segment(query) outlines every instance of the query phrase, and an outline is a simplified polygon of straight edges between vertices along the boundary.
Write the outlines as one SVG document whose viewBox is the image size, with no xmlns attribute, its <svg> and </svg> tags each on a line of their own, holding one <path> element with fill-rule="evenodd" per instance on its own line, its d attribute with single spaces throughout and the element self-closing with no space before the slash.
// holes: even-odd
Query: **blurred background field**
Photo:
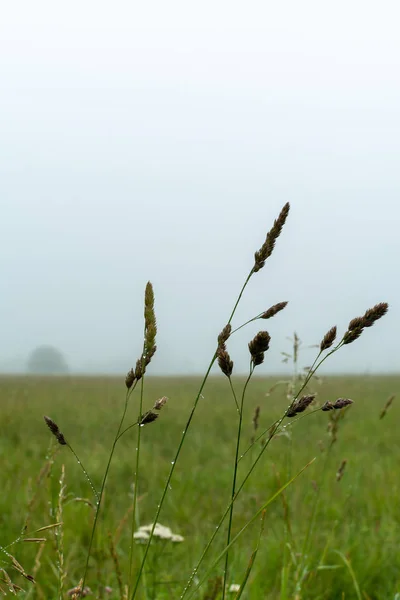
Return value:
<svg viewBox="0 0 400 600">
<path fill-rule="evenodd" d="M 273 440 L 239 498 L 235 507 L 234 534 L 288 478 L 316 456 L 316 461 L 267 509 L 261 545 L 248 587 L 242 597 L 253 599 L 279 599 L 283 557 L 290 558 L 289 581 L 294 579 L 318 488 L 319 502 L 309 561 L 313 567 L 305 582 L 302 599 L 355 598 L 387 600 L 400 593 L 399 514 L 399 408 L 396 398 L 383 420 L 378 418 L 388 398 L 400 388 L 400 376 L 350 376 L 325 378 L 312 386 L 319 402 L 345 396 L 355 401 L 339 424 L 337 439 L 326 459 L 330 438 L 327 428 L 331 413 L 318 412 L 298 421 Z M 99 488 L 112 441 L 122 412 L 125 393 L 123 378 L 83 377 L 2 377 L 0 381 L 0 536 L 3 549 L 18 538 L 25 523 L 28 533 L 55 521 L 62 464 L 65 468 L 66 497 L 63 506 L 65 591 L 77 585 L 82 575 L 94 509 L 82 499 L 95 502 L 91 490 L 70 450 L 57 445 L 45 425 L 42 415 L 48 415 L 57 423 Z M 159 522 L 186 538 L 183 543 L 154 546 L 147 568 L 148 598 L 178 598 L 198 557 L 228 504 L 236 433 L 236 411 L 226 379 L 213 376 L 208 382 L 184 446 Z M 149 378 L 145 382 L 145 409 L 150 409 L 159 396 L 170 398 L 157 420 L 143 428 L 141 463 L 139 517 L 141 526 L 152 521 L 166 477 L 199 384 L 199 378 Z M 120 440 L 112 463 L 87 583 L 97 597 L 120 598 L 115 567 L 110 551 L 109 532 L 113 537 L 123 577 L 129 564 L 130 518 L 136 442 L 136 427 Z M 10 559 L 1 552 L 1 564 L 31 598 L 57 598 L 58 580 L 55 532 L 48 530 L 38 566 L 39 543 L 19 543 L 7 548 L 29 574 L 35 572 L 36 586 L 25 580 L 10 568 Z M 276 380 L 256 378 L 250 382 L 244 417 L 243 451 L 253 435 L 252 419 L 256 406 L 260 406 L 259 433 L 271 425 L 287 406 L 285 385 L 266 395 Z M 259 520 L 243 536 L 232 551 L 230 584 L 241 582 L 257 539 Z M 137 420 L 138 394 L 132 394 L 126 425 Z M 258 443 L 241 462 L 241 469 L 248 466 L 260 448 Z M 225 534 L 220 535 L 210 557 L 223 547 Z M 348 461 L 340 481 L 335 476 L 342 461 Z M 40 472 L 55 451 L 54 462 L 47 472 Z M 135 546 L 135 566 L 141 558 L 141 546 Z M 243 380 L 237 377 L 233 382 L 238 392 L 242 389 Z M 356 582 L 342 557 L 334 551 L 339 551 L 351 566 Z M 223 565 L 212 574 L 221 575 Z M 195 597 L 207 598 L 204 591 Z"/>
</svg>

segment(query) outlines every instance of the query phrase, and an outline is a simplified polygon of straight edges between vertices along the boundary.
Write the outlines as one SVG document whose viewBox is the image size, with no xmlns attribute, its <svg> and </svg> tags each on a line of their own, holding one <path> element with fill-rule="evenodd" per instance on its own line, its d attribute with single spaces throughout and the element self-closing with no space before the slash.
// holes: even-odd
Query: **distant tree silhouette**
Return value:
<svg viewBox="0 0 400 600">
<path fill-rule="evenodd" d="M 33 374 L 54 375 L 60 375 L 68 373 L 68 365 L 62 353 L 57 349 L 51 346 L 44 345 L 34 349 L 28 358 L 27 367 L 28 372 Z"/>
</svg>

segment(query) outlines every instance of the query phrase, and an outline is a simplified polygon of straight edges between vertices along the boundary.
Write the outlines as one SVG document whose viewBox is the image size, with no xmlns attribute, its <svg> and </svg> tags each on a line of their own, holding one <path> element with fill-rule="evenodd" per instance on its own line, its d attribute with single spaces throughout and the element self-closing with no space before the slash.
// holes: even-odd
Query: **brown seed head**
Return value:
<svg viewBox="0 0 400 600">
<path fill-rule="evenodd" d="M 267 259 L 272 253 L 275 243 L 281 232 L 286 220 L 289 213 L 290 207 L 289 203 L 286 203 L 282 209 L 278 217 L 274 222 L 274 224 L 270 231 L 268 232 L 264 243 L 260 249 L 255 254 L 255 263 L 253 269 L 253 273 L 257 272 L 264 266 Z"/>
<path fill-rule="evenodd" d="M 56 423 L 50 418 L 48 416 L 44 416 L 44 419 L 48 427 L 57 440 L 60 445 L 67 445 L 67 443 L 64 437 Z"/>
<path fill-rule="evenodd" d="M 218 336 L 218 347 L 224 346 L 224 345 L 229 338 L 231 333 L 231 324 L 227 324 Z"/>
<path fill-rule="evenodd" d="M 231 376 L 233 369 L 233 362 L 230 358 L 229 354 L 224 347 L 220 346 L 217 350 L 217 354 L 218 364 L 221 370 L 228 378 Z"/>
<path fill-rule="evenodd" d="M 168 399 L 166 396 L 164 396 L 162 397 L 156 401 L 153 407 L 153 409 L 157 410 L 161 410 L 162 407 L 167 403 Z"/>
<path fill-rule="evenodd" d="M 144 313 L 145 323 L 145 350 L 144 352 L 145 356 L 154 355 L 155 341 L 157 330 L 156 319 L 154 309 L 154 293 L 152 283 L 148 282 L 145 289 Z"/>
<path fill-rule="evenodd" d="M 125 380 L 125 382 L 127 389 L 130 389 L 132 386 L 135 380 L 135 374 L 133 369 L 130 369 L 127 374 Z"/>
<path fill-rule="evenodd" d="M 154 421 L 158 418 L 159 415 L 158 414 L 153 412 L 154 411 L 148 411 L 141 416 L 139 423 L 140 425 L 144 425 L 150 423 Z"/>
<path fill-rule="evenodd" d="M 363 317 L 357 317 L 353 319 L 349 322 L 348 329 L 350 331 L 357 329 L 364 326 L 363 323 Z"/>
<path fill-rule="evenodd" d="M 363 328 L 358 327 L 360 328 L 354 328 L 356 329 L 346 331 L 346 332 L 343 337 L 343 344 L 349 344 L 359 338 L 363 331 Z"/>
<path fill-rule="evenodd" d="M 366 311 L 363 318 L 363 327 L 371 327 L 375 322 L 386 314 L 389 308 L 387 303 L 378 303 L 372 308 Z"/>
<path fill-rule="evenodd" d="M 331 347 L 336 338 L 337 332 L 337 328 L 338 327 L 334 326 L 326 333 L 321 342 L 320 346 L 320 350 L 323 351 Z"/>
<path fill-rule="evenodd" d="M 299 400 L 295 401 L 286 412 L 286 416 L 290 418 L 295 416 L 300 413 L 305 411 L 308 406 L 312 403 L 315 398 L 315 394 L 311 394 L 302 396 Z"/>
<path fill-rule="evenodd" d="M 322 411 L 329 411 L 333 410 L 334 406 L 333 405 L 330 401 L 326 401 L 322 407 L 321 408 Z"/>
<path fill-rule="evenodd" d="M 285 301 L 276 304 L 272 306 L 266 311 L 262 314 L 260 318 L 263 319 L 268 319 L 274 316 L 279 312 L 285 308 L 288 303 L 289 302 Z"/>
<path fill-rule="evenodd" d="M 352 404 L 353 402 L 353 400 L 345 398 L 338 398 L 333 404 L 333 408 L 336 409 L 341 409 Z"/>
<path fill-rule="evenodd" d="M 268 350 L 271 337 L 267 331 L 259 331 L 253 339 L 248 345 L 254 367 L 263 363 L 264 357 L 264 352 Z"/>
</svg>

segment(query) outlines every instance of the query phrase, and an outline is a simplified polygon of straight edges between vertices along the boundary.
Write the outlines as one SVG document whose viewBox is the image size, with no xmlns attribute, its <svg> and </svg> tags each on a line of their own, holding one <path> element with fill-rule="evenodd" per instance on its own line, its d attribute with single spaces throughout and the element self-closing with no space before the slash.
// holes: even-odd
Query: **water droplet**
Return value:
<svg viewBox="0 0 400 600">
<path fill-rule="evenodd" d="M 175 461 L 171 461 L 171 465 L 174 465 L 175 463 Z"/>
</svg>

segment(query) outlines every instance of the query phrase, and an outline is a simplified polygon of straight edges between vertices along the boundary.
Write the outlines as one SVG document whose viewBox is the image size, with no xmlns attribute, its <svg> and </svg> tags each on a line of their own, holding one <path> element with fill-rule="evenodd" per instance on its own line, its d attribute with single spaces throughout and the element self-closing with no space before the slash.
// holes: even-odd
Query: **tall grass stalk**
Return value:
<svg viewBox="0 0 400 600">
<path fill-rule="evenodd" d="M 231 505 L 230 505 L 226 545 L 229 546 L 231 539 L 232 523 L 233 519 L 234 501 L 236 490 L 236 484 L 239 459 L 239 453 L 241 438 L 243 414 L 244 402 L 246 391 L 252 375 L 254 371 L 254 367 L 251 362 L 250 371 L 243 388 L 239 413 L 237 436 L 233 472 L 233 477 L 231 495 Z M 222 597 L 223 600 L 225 599 L 228 574 L 229 560 L 229 554 L 227 551 L 225 558 L 225 563 L 223 580 Z"/>
<path fill-rule="evenodd" d="M 183 447 L 189 428 L 191 424 L 204 388 L 212 368 L 217 358 L 217 352 L 215 351 L 204 376 L 197 394 L 185 426 L 179 443 L 174 458 L 171 463 L 171 467 L 157 508 L 152 527 L 145 549 L 144 553 L 131 597 L 131 600 L 135 598 L 148 554 L 149 549 L 154 532 L 155 527 L 162 509 L 170 484 L 173 475 Z M 235 313 L 241 298 L 254 271 L 252 269 L 246 279 L 237 298 L 227 323 L 230 324 Z"/>
<path fill-rule="evenodd" d="M 88 571 L 90 557 L 99 516 L 102 501 L 105 487 L 109 471 L 116 447 L 121 431 L 126 414 L 130 397 L 136 386 L 136 381 L 133 386 L 128 390 L 127 389 L 123 412 L 117 429 L 108 459 L 100 490 L 99 499 L 96 504 L 96 509 L 87 553 L 83 577 L 82 579 L 81 590 L 84 589 Z"/>
</svg>

